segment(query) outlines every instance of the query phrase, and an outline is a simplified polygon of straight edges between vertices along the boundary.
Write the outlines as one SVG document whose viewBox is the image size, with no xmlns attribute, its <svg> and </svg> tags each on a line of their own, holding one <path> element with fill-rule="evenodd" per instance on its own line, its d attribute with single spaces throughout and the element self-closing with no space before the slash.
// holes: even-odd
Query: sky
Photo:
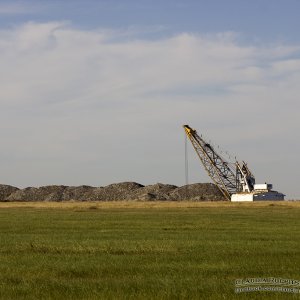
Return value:
<svg viewBox="0 0 300 300">
<path fill-rule="evenodd" d="M 300 57 L 300 0 L 209 1 L 170 0 L 162 1 L 100 1 L 83 0 L 67 1 L 0 1 L 0 134 L 1 138 L 0 157 L 0 182 L 20 187 L 56 184 L 101 186 L 122 181 L 134 181 L 144 184 L 165 183 L 185 185 L 185 139 L 182 124 L 189 124 L 220 150 L 247 162 L 257 181 L 273 183 L 274 189 L 286 194 L 288 199 L 300 199 L 299 179 L 300 147 L 299 133 Z M 193 150 L 189 144 L 189 182 L 211 182 Z"/>
</svg>

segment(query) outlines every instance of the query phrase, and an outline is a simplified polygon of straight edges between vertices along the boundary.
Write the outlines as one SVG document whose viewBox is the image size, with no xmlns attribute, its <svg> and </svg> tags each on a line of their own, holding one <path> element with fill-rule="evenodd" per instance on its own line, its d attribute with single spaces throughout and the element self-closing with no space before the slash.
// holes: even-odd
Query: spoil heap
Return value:
<svg viewBox="0 0 300 300">
<path fill-rule="evenodd" d="M 115 201 L 128 200 L 151 201 L 159 200 L 180 201 L 184 200 L 201 201 L 214 201 L 225 200 L 222 194 L 214 184 L 210 183 L 198 183 L 179 187 L 172 185 L 159 183 L 152 185 L 145 186 L 135 182 L 123 182 L 121 183 L 113 184 L 103 187 L 95 187 L 83 185 L 81 186 L 69 186 L 59 185 L 43 186 L 38 188 L 30 187 L 22 189 L 6 185 L 0 185 L 0 201 L 68 201 L 72 200 L 77 201 Z"/>
<path fill-rule="evenodd" d="M 12 194 L 18 191 L 19 189 L 15 187 L 8 185 L 0 185 L 0 201 L 3 201 L 4 200 Z"/>
</svg>

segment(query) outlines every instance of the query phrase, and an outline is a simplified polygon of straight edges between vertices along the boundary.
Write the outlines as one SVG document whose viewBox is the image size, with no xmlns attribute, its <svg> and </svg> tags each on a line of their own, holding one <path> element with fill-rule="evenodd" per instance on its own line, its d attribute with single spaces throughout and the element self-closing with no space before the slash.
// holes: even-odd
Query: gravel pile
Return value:
<svg viewBox="0 0 300 300">
<path fill-rule="evenodd" d="M 3 200 L 1 201 L 5 200 L 8 197 L 15 192 L 17 192 L 19 189 L 15 187 L 8 185 L 0 185 L 0 201 Z"/>
<path fill-rule="evenodd" d="M 33 187 L 28 187 L 24 189 L 21 189 L 15 192 L 10 195 L 5 199 L 1 199 L 3 202 L 3 200 L 12 201 L 61 201 L 64 191 L 67 187 L 65 186 L 54 185 L 50 186 L 45 186 L 37 188 Z"/>
<path fill-rule="evenodd" d="M 64 191 L 61 199 L 57 200 L 58 201 L 62 200 L 63 201 L 75 200 L 79 201 L 83 201 L 92 200 L 90 199 L 93 194 L 95 189 L 97 188 L 85 185 L 81 185 L 83 186 L 68 186 Z"/>
<path fill-rule="evenodd" d="M 44 186 L 37 188 L 33 187 L 29 187 L 22 189 L 6 185 L 0 185 L 0 201 L 68 201 L 72 200 L 79 201 L 109 201 L 132 200 L 148 201 L 163 200 L 180 201 L 184 200 L 201 201 L 214 201 L 225 200 L 222 194 L 214 184 L 210 183 L 199 183 L 178 187 L 174 185 L 164 184 L 159 183 L 152 185 L 145 186 L 135 182 L 123 182 L 121 183 L 113 184 L 103 187 L 95 187 L 83 185 L 81 186 L 68 186 L 58 185 Z"/>
<path fill-rule="evenodd" d="M 124 182 L 122 183 L 112 184 L 105 187 L 99 187 L 94 190 L 91 196 L 90 200 L 101 201 L 112 201 L 125 200 L 129 200 L 133 199 L 132 196 L 135 192 L 141 188 L 145 187 L 144 186 L 138 183 L 132 182 Z"/>
<path fill-rule="evenodd" d="M 209 183 L 197 183 L 188 185 L 176 188 L 170 195 L 171 200 L 184 200 L 182 199 L 197 201 L 212 201 L 223 200 L 224 197 L 220 190 L 219 190 L 215 184 Z"/>
<path fill-rule="evenodd" d="M 173 185 L 157 183 L 157 184 L 145 186 L 136 191 L 130 195 L 131 199 L 144 200 L 172 200 L 174 199 L 170 199 L 170 195 L 176 188 L 177 190 L 177 186 Z"/>
</svg>

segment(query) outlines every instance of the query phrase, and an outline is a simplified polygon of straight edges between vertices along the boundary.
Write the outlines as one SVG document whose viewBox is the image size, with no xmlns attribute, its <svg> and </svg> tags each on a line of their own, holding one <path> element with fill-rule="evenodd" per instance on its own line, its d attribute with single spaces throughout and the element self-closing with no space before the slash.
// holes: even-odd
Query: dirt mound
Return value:
<svg viewBox="0 0 300 300">
<path fill-rule="evenodd" d="M 17 187 L 12 187 L 14 186 L 0 184 L 0 202 L 3 199 L 4 200 L 8 197 L 13 193 L 19 190 Z"/>
<path fill-rule="evenodd" d="M 30 187 L 24 189 L 20 189 L 10 186 L 0 185 L 0 201 L 68 201 L 72 200 L 79 201 L 109 201 L 132 200 L 144 200 L 148 201 L 163 200 L 181 201 L 181 200 L 204 201 L 210 201 L 225 200 L 222 194 L 214 184 L 208 183 L 200 183 L 179 187 L 172 185 L 159 183 L 151 185 L 145 186 L 135 182 L 123 182 L 101 187 L 95 187 L 83 185 L 81 186 L 65 186 L 61 185 L 43 186 L 38 188 Z"/>
<path fill-rule="evenodd" d="M 121 183 L 113 184 L 103 187 L 99 187 L 94 190 L 90 200 L 101 201 L 110 201 L 125 200 L 134 199 L 131 197 L 135 194 L 136 190 L 138 190 L 144 187 L 144 186 L 138 183 L 134 182 L 125 182 Z"/>
<path fill-rule="evenodd" d="M 173 191 L 170 195 L 170 200 L 183 200 L 204 201 L 212 201 L 225 200 L 223 195 L 216 185 L 212 183 L 197 183 L 193 184 L 187 185 L 180 187 L 179 187 Z"/>
<path fill-rule="evenodd" d="M 169 198 L 170 193 L 175 190 L 178 186 L 173 185 L 158 183 L 157 184 L 145 186 L 137 190 L 133 193 L 130 193 L 132 194 L 127 196 L 132 198 L 130 199 L 145 200 L 168 200 Z"/>
<path fill-rule="evenodd" d="M 62 201 L 63 197 L 63 194 L 64 190 L 68 187 L 64 186 L 53 185 L 51 186 L 45 186 L 37 188 L 32 187 L 28 187 L 24 189 L 16 191 L 6 198 L 6 200 L 11 201 Z"/>
<path fill-rule="evenodd" d="M 63 201 L 75 200 L 80 201 L 85 201 L 90 200 L 96 188 L 90 186 L 84 185 L 80 186 L 71 186 L 66 188 L 63 193 L 62 198 Z"/>
</svg>

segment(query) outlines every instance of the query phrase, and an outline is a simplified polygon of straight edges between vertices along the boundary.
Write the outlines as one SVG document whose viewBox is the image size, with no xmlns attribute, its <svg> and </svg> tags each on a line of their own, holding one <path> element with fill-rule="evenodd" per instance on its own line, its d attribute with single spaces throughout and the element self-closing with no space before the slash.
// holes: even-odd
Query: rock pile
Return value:
<svg viewBox="0 0 300 300">
<path fill-rule="evenodd" d="M 2 201 L 4 200 L 12 194 L 18 191 L 19 189 L 15 187 L 8 185 L 0 185 L 0 202 L 2 199 Z"/>
<path fill-rule="evenodd" d="M 79 201 L 112 201 L 129 200 L 152 201 L 159 200 L 180 201 L 184 200 L 199 201 L 216 201 L 225 200 L 223 195 L 215 185 L 211 183 L 199 183 L 178 187 L 174 185 L 163 184 L 159 183 L 152 185 L 145 186 L 134 182 L 123 182 L 121 183 L 113 184 L 103 187 L 95 187 L 83 185 L 81 186 L 67 186 L 59 185 L 43 186 L 38 188 L 32 187 L 21 189 L 7 185 L 0 185 L 0 201 L 68 201 L 72 200 Z"/>
</svg>

